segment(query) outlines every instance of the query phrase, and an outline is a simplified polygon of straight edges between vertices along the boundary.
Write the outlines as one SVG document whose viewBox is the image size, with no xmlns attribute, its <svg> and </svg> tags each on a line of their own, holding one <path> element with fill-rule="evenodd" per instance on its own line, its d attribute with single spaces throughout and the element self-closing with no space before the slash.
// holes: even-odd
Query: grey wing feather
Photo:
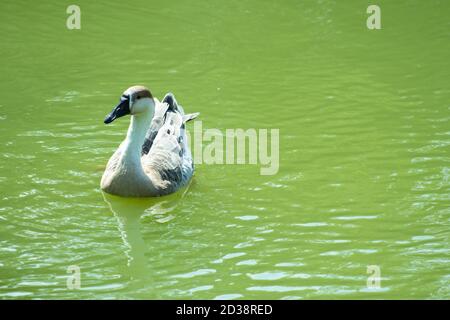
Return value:
<svg viewBox="0 0 450 320">
<path fill-rule="evenodd" d="M 157 103 L 155 106 L 155 113 L 149 128 L 146 135 L 143 146 L 142 145 L 141 155 L 148 154 L 152 146 L 153 142 L 156 137 L 157 133 L 164 123 L 166 114 L 168 109 L 169 109 L 169 105 L 163 101 L 163 103 Z"/>
<path fill-rule="evenodd" d="M 147 132 L 145 140 L 141 151 L 141 155 L 148 154 L 152 146 L 158 132 L 166 121 L 166 117 L 168 113 L 179 113 L 184 117 L 184 111 L 182 107 L 178 104 L 173 94 L 169 92 L 164 97 L 161 103 L 156 104 L 155 109 L 155 113 L 153 118 L 149 129 Z"/>
<path fill-rule="evenodd" d="M 187 146 L 186 136 L 184 128 L 184 123 L 186 120 L 182 106 L 178 105 L 173 94 L 168 93 L 161 103 L 165 107 L 155 111 L 155 115 L 153 119 L 144 144 L 142 150 L 142 154 L 145 154 L 143 165 L 145 171 L 157 173 L 162 189 L 162 193 L 169 193 L 177 189 L 191 178 L 194 168 L 191 153 Z"/>
<path fill-rule="evenodd" d="M 153 172 L 157 174 L 156 179 L 160 181 L 158 184 L 162 186 L 162 193 L 169 193 L 177 189 L 183 182 L 183 164 L 182 147 L 179 142 L 177 137 L 176 123 L 172 120 L 177 116 L 181 119 L 181 115 L 174 113 L 168 113 L 165 123 L 158 132 L 154 140 L 151 148 L 148 154 L 143 158 L 144 160 L 143 166 L 145 171 Z"/>
</svg>

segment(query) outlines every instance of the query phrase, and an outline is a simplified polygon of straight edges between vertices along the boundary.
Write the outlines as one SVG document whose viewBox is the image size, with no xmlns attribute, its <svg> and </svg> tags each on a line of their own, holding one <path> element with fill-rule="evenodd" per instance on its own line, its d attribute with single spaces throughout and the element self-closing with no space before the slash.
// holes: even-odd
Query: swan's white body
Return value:
<svg viewBox="0 0 450 320">
<path fill-rule="evenodd" d="M 172 94 L 167 94 L 161 103 L 148 92 L 148 96 L 139 97 L 139 93 L 146 93 L 148 89 L 140 86 L 136 86 L 128 89 L 122 96 L 129 100 L 129 112 L 131 116 L 131 122 L 125 139 L 109 160 L 101 181 L 101 189 L 108 193 L 122 196 L 135 197 L 149 197 L 165 195 L 176 191 L 187 183 L 193 175 L 194 167 L 190 150 L 187 144 L 185 129 L 185 122 L 194 118 L 199 114 L 185 115 L 182 107 L 178 105 Z"/>
</svg>

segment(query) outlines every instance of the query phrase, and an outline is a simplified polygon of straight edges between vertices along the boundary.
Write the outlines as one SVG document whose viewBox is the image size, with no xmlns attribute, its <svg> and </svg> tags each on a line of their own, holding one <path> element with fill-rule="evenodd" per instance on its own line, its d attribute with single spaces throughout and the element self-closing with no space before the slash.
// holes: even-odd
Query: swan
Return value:
<svg viewBox="0 0 450 320">
<path fill-rule="evenodd" d="M 153 197 L 165 195 L 175 192 L 189 182 L 194 172 L 194 166 L 191 152 L 187 143 L 185 128 L 186 122 L 195 119 L 200 113 L 185 114 L 183 108 L 177 102 L 172 93 L 167 93 L 161 102 L 153 96 L 149 89 L 143 86 L 138 85 L 131 87 L 124 91 L 117 106 L 106 116 L 104 123 L 108 124 L 121 117 L 130 114 L 131 119 L 125 140 L 120 145 L 109 160 L 101 180 L 101 188 L 105 193 L 126 197 Z"/>
</svg>

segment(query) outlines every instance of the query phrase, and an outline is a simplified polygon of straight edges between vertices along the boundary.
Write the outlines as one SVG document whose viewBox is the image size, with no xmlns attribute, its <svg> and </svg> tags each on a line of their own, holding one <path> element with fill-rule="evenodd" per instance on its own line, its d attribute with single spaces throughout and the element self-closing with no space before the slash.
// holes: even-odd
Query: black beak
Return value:
<svg viewBox="0 0 450 320">
<path fill-rule="evenodd" d="M 112 122 L 116 119 L 126 115 L 130 114 L 129 99 L 129 97 L 123 96 L 122 95 L 120 103 L 108 114 L 104 120 L 104 124 L 108 124 Z"/>
</svg>

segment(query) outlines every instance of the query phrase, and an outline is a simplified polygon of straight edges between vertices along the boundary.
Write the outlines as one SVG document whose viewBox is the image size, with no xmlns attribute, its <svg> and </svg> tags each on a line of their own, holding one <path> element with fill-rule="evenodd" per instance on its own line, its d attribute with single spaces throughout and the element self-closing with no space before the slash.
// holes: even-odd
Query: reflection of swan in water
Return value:
<svg viewBox="0 0 450 320">
<path fill-rule="evenodd" d="M 144 241 L 141 231 L 141 222 L 150 219 L 158 223 L 166 223 L 175 218 L 173 211 L 177 208 L 179 202 L 184 196 L 188 188 L 181 192 L 162 198 L 124 198 L 103 193 L 104 199 L 117 219 L 121 237 L 126 247 L 125 254 L 127 256 L 130 275 L 133 278 L 141 278 L 145 275 L 151 274 L 146 262 L 145 255 L 149 248 L 149 244 Z M 148 226 L 151 227 L 151 222 Z"/>
</svg>

